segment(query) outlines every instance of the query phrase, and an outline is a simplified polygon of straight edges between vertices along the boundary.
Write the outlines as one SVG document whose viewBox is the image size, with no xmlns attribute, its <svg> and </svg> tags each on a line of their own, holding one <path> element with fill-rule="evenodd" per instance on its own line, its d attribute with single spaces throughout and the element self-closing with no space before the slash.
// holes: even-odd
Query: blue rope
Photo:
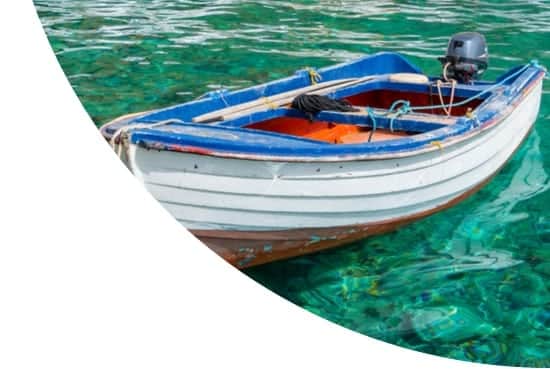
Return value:
<svg viewBox="0 0 550 369">
<path fill-rule="evenodd" d="M 406 107 L 406 108 L 410 108 L 410 102 L 407 100 L 397 100 L 393 102 L 389 109 L 389 112 L 395 112 L 396 108 L 399 104 L 403 104 L 401 108 Z"/>
<path fill-rule="evenodd" d="M 398 100 L 394 102 L 393 102 L 388 111 L 388 114 L 394 114 L 391 118 L 389 123 L 389 127 L 391 132 L 394 132 L 394 121 L 400 116 L 407 113 L 407 112 L 411 111 L 410 102 L 406 100 Z"/>
<path fill-rule="evenodd" d="M 377 126 L 376 115 L 372 109 L 373 108 L 367 107 L 366 106 L 366 111 L 368 115 L 372 121 L 372 124 L 373 126 L 368 139 L 368 142 L 371 142 L 371 140 L 375 131 L 376 131 Z"/>
</svg>

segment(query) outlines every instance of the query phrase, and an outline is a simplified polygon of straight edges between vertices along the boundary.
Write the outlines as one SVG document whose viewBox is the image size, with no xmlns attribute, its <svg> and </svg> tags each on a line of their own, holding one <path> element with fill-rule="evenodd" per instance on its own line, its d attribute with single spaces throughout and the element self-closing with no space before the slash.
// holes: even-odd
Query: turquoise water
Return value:
<svg viewBox="0 0 550 369">
<path fill-rule="evenodd" d="M 88 112 L 98 125 L 120 115 L 186 101 L 219 87 L 234 89 L 289 75 L 306 66 L 319 67 L 384 50 L 400 51 L 430 74 L 439 74 L 440 67 L 435 58 L 443 54 L 449 35 L 466 29 L 484 32 L 489 44 L 490 68 L 485 77 L 490 79 L 511 66 L 535 59 L 550 67 L 550 1 L 434 1 L 267 1 L 69 0 L 38 0 L 34 1 L 60 63 Z M 375 237 L 338 249 L 251 269 L 248 275 L 305 309 L 358 332 L 412 349 L 458 359 L 488 363 L 542 367 L 550 365 L 550 182 L 546 170 L 550 168 L 550 81 L 546 80 L 540 115 L 533 134 L 511 161 L 486 188 L 460 205 L 388 235 Z"/>
</svg>

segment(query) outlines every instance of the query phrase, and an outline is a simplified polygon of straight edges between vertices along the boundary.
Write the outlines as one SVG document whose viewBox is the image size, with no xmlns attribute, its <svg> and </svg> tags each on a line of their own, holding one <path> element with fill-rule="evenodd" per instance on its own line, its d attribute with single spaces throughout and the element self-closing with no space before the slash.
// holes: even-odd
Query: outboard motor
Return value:
<svg viewBox="0 0 550 369">
<path fill-rule="evenodd" d="M 447 80 L 452 78 L 456 80 L 460 83 L 469 83 L 479 78 L 483 72 L 488 68 L 488 50 L 484 36 L 476 32 L 464 32 L 453 35 L 448 44 L 446 56 L 439 58 L 444 68 L 443 73 L 443 78 Z"/>
</svg>

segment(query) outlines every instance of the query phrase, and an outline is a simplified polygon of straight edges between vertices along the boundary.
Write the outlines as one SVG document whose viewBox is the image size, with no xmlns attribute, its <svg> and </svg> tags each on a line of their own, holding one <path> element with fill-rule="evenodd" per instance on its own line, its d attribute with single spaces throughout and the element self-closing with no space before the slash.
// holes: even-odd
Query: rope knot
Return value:
<svg viewBox="0 0 550 369">
<path fill-rule="evenodd" d="M 318 83 L 318 82 L 322 80 L 322 78 L 316 70 L 310 67 L 306 67 L 305 71 L 306 70 L 309 76 L 311 84 L 314 85 Z"/>
<path fill-rule="evenodd" d="M 391 132 L 395 131 L 394 130 L 394 122 L 398 117 L 411 111 L 410 102 L 407 100 L 396 100 L 396 101 L 392 103 L 392 104 L 388 110 L 387 115 L 392 117 L 390 117 L 389 127 Z"/>
<path fill-rule="evenodd" d="M 392 103 L 392 104 L 388 110 L 389 115 L 390 114 L 395 113 L 399 114 L 405 114 L 409 112 L 410 112 L 411 108 L 410 107 L 410 102 L 407 100 L 397 100 Z"/>
</svg>

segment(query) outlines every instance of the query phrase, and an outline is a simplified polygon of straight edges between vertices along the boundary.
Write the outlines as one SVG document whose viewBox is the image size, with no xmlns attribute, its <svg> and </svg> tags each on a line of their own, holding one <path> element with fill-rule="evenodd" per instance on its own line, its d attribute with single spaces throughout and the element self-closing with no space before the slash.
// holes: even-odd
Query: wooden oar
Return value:
<svg viewBox="0 0 550 369">
<path fill-rule="evenodd" d="M 298 93 L 298 94 L 273 101 L 271 97 L 266 100 L 260 100 L 260 104 L 247 109 L 240 110 L 229 114 L 221 115 L 212 119 L 210 122 L 215 121 L 222 121 L 236 118 L 245 114 L 249 114 L 260 111 L 266 110 L 266 108 L 273 109 L 287 105 L 290 105 L 294 99 L 302 93 Z M 368 76 L 340 84 L 327 87 L 313 91 L 319 95 L 325 95 L 334 91 L 368 81 L 376 78 L 378 76 Z"/>
<path fill-rule="evenodd" d="M 334 80 L 325 82 L 270 96 L 262 97 L 258 99 L 241 104 L 236 105 L 225 108 L 198 116 L 193 118 L 192 121 L 196 123 L 203 123 L 222 120 L 228 116 L 233 116 L 237 113 L 263 108 L 268 104 L 272 105 L 275 108 L 289 103 L 297 96 L 301 94 L 310 93 L 314 92 L 318 94 L 324 93 L 328 93 L 337 89 L 361 82 L 369 78 L 373 78 L 373 76 L 358 78 L 353 78 Z"/>
</svg>

